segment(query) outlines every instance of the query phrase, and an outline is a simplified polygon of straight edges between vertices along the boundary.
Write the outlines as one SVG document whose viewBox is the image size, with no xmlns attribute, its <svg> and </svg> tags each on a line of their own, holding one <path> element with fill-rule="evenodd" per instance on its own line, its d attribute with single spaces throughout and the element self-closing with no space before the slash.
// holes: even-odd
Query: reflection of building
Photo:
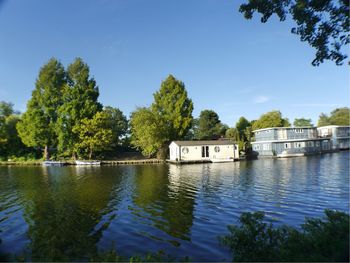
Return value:
<svg viewBox="0 0 350 263">
<path fill-rule="evenodd" d="M 331 142 L 331 146 L 332 150 L 340 150 L 349 149 L 350 147 L 350 126 L 343 126 L 331 125 L 329 126 L 325 126 L 317 128 L 317 130 L 319 137 L 324 138 L 329 138 Z"/>
<path fill-rule="evenodd" d="M 291 127 L 277 127 L 273 128 L 266 128 L 253 131 L 255 135 L 255 142 L 252 142 L 253 147 L 253 151 L 257 152 L 261 156 L 274 156 L 278 157 L 301 156 L 311 154 L 319 153 L 331 150 L 331 142 L 330 138 L 322 138 L 318 136 L 317 128 L 311 127 L 289 128 Z"/>
<path fill-rule="evenodd" d="M 225 140 L 213 140 L 211 141 L 174 141 L 170 144 L 169 148 L 170 152 L 170 161 L 177 162 L 211 162 L 232 161 L 239 158 L 238 144 Z"/>
</svg>

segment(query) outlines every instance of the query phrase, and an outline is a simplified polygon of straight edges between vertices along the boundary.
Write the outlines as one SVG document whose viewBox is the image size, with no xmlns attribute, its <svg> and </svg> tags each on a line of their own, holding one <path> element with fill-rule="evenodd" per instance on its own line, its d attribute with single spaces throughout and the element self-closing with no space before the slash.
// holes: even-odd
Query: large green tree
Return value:
<svg viewBox="0 0 350 263">
<path fill-rule="evenodd" d="M 185 87 L 184 83 L 176 79 L 173 75 L 169 75 L 161 84 L 160 89 L 154 95 L 154 101 L 151 107 L 152 112 L 157 115 L 157 119 L 159 116 L 159 124 L 165 131 L 166 141 L 170 141 L 180 139 L 187 135 L 188 132 L 191 127 L 193 116 L 192 118 L 193 105 L 192 100 L 188 96 Z"/>
<path fill-rule="evenodd" d="M 261 115 L 261 117 L 253 123 L 252 128 L 254 130 L 265 128 L 274 127 L 289 127 L 291 126 L 288 119 L 287 118 L 283 118 L 281 112 L 279 111 L 271 111 Z"/>
<path fill-rule="evenodd" d="M 318 65 L 326 60 L 333 60 L 337 65 L 341 65 L 347 57 L 345 49 L 350 42 L 349 27 L 350 29 L 349 8 L 349 0 L 247 0 L 247 2 L 241 5 L 239 11 L 243 13 L 246 19 L 251 19 L 255 11 L 262 15 L 261 22 L 265 23 L 273 14 L 277 15 L 280 21 L 284 21 L 289 15 L 296 23 L 296 27 L 292 28 L 291 32 L 299 36 L 301 41 L 306 42 L 311 46 L 316 49 L 316 56 L 312 62 L 313 66 Z"/>
<path fill-rule="evenodd" d="M 39 75 L 36 81 L 35 88 L 32 93 L 32 98 L 27 102 L 27 111 L 23 114 L 22 119 L 17 125 L 18 132 L 24 144 L 31 147 L 44 148 L 44 157 L 46 160 L 49 156 L 49 147 L 55 147 L 57 144 L 57 136 L 55 127 L 58 117 L 58 109 L 62 104 L 62 96 L 64 87 L 66 83 L 66 76 L 64 68 L 60 62 L 54 58 L 50 59 L 40 70 Z"/>
<path fill-rule="evenodd" d="M 195 131 L 195 138 L 198 139 L 216 139 L 220 137 L 221 135 L 225 134 L 226 128 L 224 132 L 224 130 L 223 125 L 220 120 L 218 115 L 215 111 L 211 110 L 202 110 L 200 114 L 198 121 L 198 125 Z"/>
<path fill-rule="evenodd" d="M 311 119 L 301 118 L 295 118 L 294 123 L 293 121 L 293 126 L 296 127 L 311 127 L 313 126 L 312 121 Z"/>
<path fill-rule="evenodd" d="M 327 114 L 323 113 L 320 114 L 318 122 L 318 126 L 335 125 L 343 125 L 347 126 L 350 125 L 350 109 L 347 107 L 341 107 L 343 108 L 338 108 L 332 111 L 329 117 Z"/>
<path fill-rule="evenodd" d="M 65 88 L 63 95 L 63 103 L 59 108 L 59 115 L 57 128 L 58 134 L 58 147 L 61 154 L 68 156 L 70 155 L 75 159 L 75 144 L 78 143 L 79 139 L 77 134 L 73 132 L 74 126 L 79 125 L 82 119 L 91 119 L 98 112 L 102 110 L 102 105 L 98 102 L 99 90 L 94 79 L 90 77 L 89 66 L 80 58 L 76 58 L 74 62 L 67 67 L 67 81 L 68 83 Z"/>
<path fill-rule="evenodd" d="M 82 158 L 87 156 L 90 160 L 95 152 L 99 152 L 104 150 L 108 148 L 111 144 L 113 140 L 113 134 L 112 129 L 110 123 L 110 116 L 108 112 L 102 111 L 103 112 L 98 112 L 90 119 L 85 118 L 81 120 L 79 124 L 75 125 L 73 128 L 73 133 L 78 135 L 78 141 L 75 145 L 75 150 Z"/>
<path fill-rule="evenodd" d="M 192 124 L 193 120 L 192 114 L 193 108 L 192 100 L 188 98 L 184 83 L 178 80 L 174 76 L 170 75 L 162 82 L 160 89 L 154 95 L 154 101 L 150 108 L 138 108 L 131 116 L 131 143 L 136 147 L 141 150 L 143 154 L 150 156 L 158 152 L 158 157 L 163 158 L 165 157 L 167 149 L 167 144 L 171 141 L 185 138 L 188 134 Z"/>
<path fill-rule="evenodd" d="M 137 149 L 141 150 L 142 154 L 146 156 L 150 157 L 156 153 L 162 146 L 167 140 L 165 134 L 164 127 L 159 125 L 159 119 L 160 117 L 155 114 L 148 108 L 143 107 L 139 108 L 131 114 L 130 122 L 131 130 L 131 142 Z"/>
<path fill-rule="evenodd" d="M 108 122 L 110 127 L 112 131 L 113 138 L 112 142 L 115 146 L 116 145 L 120 142 L 121 138 L 127 134 L 128 130 L 128 121 L 126 117 L 120 109 L 108 106 L 104 108 L 104 112 L 107 114 L 108 118 Z"/>
</svg>

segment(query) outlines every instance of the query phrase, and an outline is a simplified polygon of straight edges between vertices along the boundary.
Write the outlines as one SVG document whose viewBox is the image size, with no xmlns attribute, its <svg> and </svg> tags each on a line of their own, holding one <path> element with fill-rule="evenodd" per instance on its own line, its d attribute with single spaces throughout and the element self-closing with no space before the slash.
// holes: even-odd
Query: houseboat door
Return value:
<svg viewBox="0 0 350 263">
<path fill-rule="evenodd" d="M 202 146 L 202 158 L 208 158 L 209 156 L 209 146 Z"/>
</svg>

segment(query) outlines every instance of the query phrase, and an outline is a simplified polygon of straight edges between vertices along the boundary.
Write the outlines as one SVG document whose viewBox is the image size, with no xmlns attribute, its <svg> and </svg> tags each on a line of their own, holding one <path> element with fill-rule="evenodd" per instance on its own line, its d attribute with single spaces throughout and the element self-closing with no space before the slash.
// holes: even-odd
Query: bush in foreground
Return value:
<svg viewBox="0 0 350 263">
<path fill-rule="evenodd" d="M 345 213 L 329 210 L 325 210 L 325 218 L 321 219 L 306 219 L 305 223 L 301 225 L 301 231 L 287 226 L 275 227 L 270 223 L 270 224 L 264 222 L 264 213 L 260 212 L 252 213 L 243 213 L 240 217 L 239 221 L 240 225 L 232 225 L 228 226 L 229 234 L 219 239 L 221 243 L 230 248 L 233 254 L 233 261 L 266 261 L 273 261 L 322 262 L 349 262 L 349 215 Z"/>
</svg>

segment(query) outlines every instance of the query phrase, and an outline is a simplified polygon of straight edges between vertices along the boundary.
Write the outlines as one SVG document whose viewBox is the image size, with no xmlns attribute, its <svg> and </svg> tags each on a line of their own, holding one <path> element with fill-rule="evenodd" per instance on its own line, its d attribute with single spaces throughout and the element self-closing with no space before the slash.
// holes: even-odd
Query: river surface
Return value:
<svg viewBox="0 0 350 263">
<path fill-rule="evenodd" d="M 0 253 L 27 254 L 34 260 L 83 260 L 89 254 L 114 248 L 121 256 L 141 255 L 151 252 L 163 251 L 177 258 L 188 256 L 194 261 L 228 261 L 232 259 L 230 252 L 218 243 L 218 236 L 227 234 L 227 225 L 237 223 L 238 218 L 242 212 L 265 211 L 267 220 L 277 225 L 286 224 L 297 227 L 304 222 L 305 217 L 322 217 L 324 209 L 328 208 L 349 212 L 349 151 L 316 156 L 281 159 L 265 159 L 230 163 L 198 164 L 177 166 L 165 164 L 157 165 L 106 166 L 98 167 L 12 167 L 0 166 Z"/>
</svg>

